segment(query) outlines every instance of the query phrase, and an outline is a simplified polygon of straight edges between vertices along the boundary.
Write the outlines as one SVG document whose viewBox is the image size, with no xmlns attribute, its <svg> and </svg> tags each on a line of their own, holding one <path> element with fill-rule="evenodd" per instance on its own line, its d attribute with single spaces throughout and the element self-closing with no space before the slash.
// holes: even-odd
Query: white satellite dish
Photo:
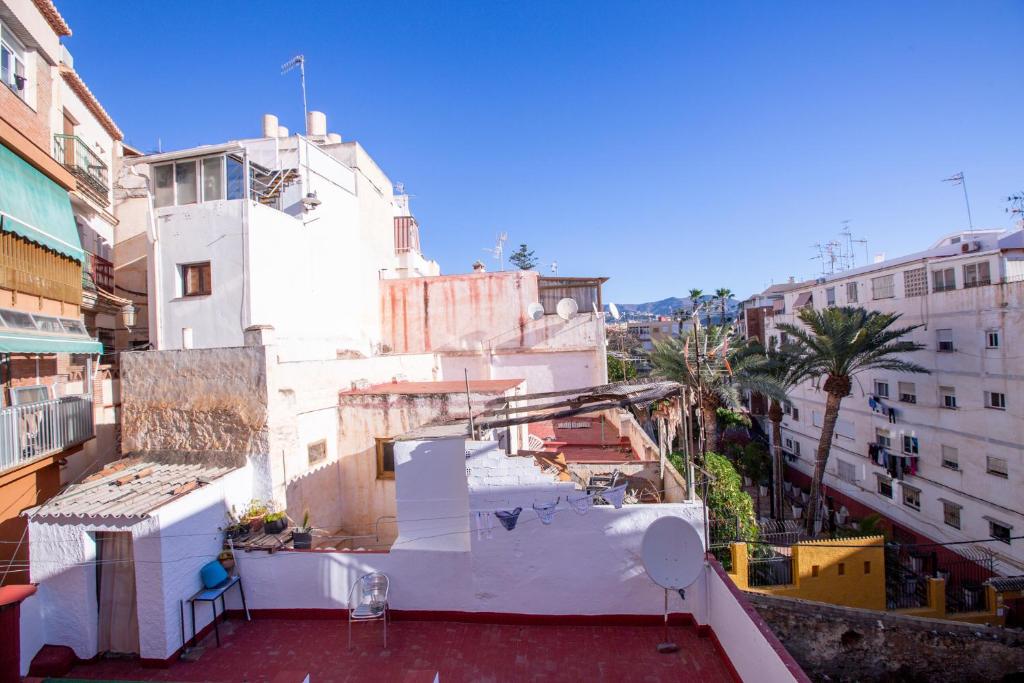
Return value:
<svg viewBox="0 0 1024 683">
<path fill-rule="evenodd" d="M 563 298 L 557 303 L 556 310 L 557 314 L 564 320 L 568 321 L 577 315 L 579 309 L 578 304 L 573 298 Z"/>
<path fill-rule="evenodd" d="M 621 316 L 618 307 L 613 303 L 609 303 L 609 310 L 611 317 L 615 320 L 619 320 Z"/>
<path fill-rule="evenodd" d="M 533 303 L 529 304 L 527 312 L 529 317 L 533 320 L 540 320 L 544 316 L 545 312 L 544 308 L 542 304 L 538 302 Z"/>
<path fill-rule="evenodd" d="M 704 570 L 704 547 L 702 539 L 694 527 L 683 518 L 666 516 L 656 520 L 649 525 L 642 540 L 641 555 L 646 572 L 653 581 L 664 589 L 664 641 L 656 647 L 660 653 L 670 653 L 678 650 L 678 646 L 668 639 L 668 595 L 670 590 L 677 591 L 684 597 L 684 589 L 693 584 Z"/>
</svg>

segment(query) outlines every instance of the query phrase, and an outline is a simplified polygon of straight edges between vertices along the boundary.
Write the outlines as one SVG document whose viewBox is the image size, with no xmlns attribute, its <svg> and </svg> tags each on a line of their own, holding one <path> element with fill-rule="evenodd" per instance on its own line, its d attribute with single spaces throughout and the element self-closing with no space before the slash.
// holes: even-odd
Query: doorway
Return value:
<svg viewBox="0 0 1024 683">
<path fill-rule="evenodd" d="M 95 532 L 96 552 L 96 589 L 98 608 L 98 649 L 99 653 L 139 654 L 139 635 L 137 611 L 136 585 L 132 534 L 128 532 Z"/>
</svg>

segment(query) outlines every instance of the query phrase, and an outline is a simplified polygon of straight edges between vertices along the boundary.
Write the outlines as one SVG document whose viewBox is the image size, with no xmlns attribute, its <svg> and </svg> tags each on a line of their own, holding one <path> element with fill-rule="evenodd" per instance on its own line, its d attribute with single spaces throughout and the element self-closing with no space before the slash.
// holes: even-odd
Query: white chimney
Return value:
<svg viewBox="0 0 1024 683">
<path fill-rule="evenodd" d="M 289 137 L 289 129 L 284 126 L 278 126 L 277 131 L 277 137 L 281 138 L 285 138 Z"/>
<path fill-rule="evenodd" d="M 309 111 L 307 115 L 307 135 L 311 137 L 325 137 L 327 134 L 327 121 L 325 113 L 318 111 Z"/>
<path fill-rule="evenodd" d="M 327 142 L 333 144 L 338 144 L 342 142 L 342 135 L 335 133 L 330 133 L 326 135 L 327 139 Z"/>
<path fill-rule="evenodd" d="M 263 114 L 263 137 L 276 137 L 278 132 L 279 122 L 277 116 L 272 114 Z"/>
</svg>

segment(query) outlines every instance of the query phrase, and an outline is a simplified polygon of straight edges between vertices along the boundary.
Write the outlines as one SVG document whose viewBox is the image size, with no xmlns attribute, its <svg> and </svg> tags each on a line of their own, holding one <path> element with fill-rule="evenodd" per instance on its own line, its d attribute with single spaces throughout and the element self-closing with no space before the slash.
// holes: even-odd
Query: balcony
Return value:
<svg viewBox="0 0 1024 683">
<path fill-rule="evenodd" d="M 407 253 L 411 251 L 420 252 L 420 245 L 418 224 L 415 218 L 411 216 L 396 216 L 394 219 L 394 233 L 395 251 L 396 255 Z"/>
<path fill-rule="evenodd" d="M 53 156 L 68 170 L 75 176 L 78 182 L 79 188 L 89 193 L 93 198 L 106 207 L 109 203 L 108 199 L 110 186 L 108 167 L 96 153 L 79 137 L 65 134 L 55 134 Z"/>
<path fill-rule="evenodd" d="M 88 252 L 84 252 L 85 258 L 82 265 L 82 281 L 83 289 L 94 290 L 100 289 L 112 293 L 114 289 L 114 283 L 113 264 L 104 258 Z"/>
<path fill-rule="evenodd" d="M 0 410 L 0 472 L 36 458 L 54 454 L 72 446 L 85 442 L 94 436 L 93 405 L 89 396 L 71 396 L 10 407 Z"/>
</svg>

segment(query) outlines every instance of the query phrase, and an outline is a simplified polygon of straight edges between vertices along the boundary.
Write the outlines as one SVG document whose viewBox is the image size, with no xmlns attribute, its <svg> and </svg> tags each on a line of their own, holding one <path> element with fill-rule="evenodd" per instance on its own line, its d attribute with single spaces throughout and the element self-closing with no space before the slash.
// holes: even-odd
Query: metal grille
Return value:
<svg viewBox="0 0 1024 683">
<path fill-rule="evenodd" d="M 922 296 L 927 294 L 927 279 L 926 268 L 921 268 L 903 271 L 904 287 L 906 297 Z"/>
<path fill-rule="evenodd" d="M 88 396 L 73 396 L 16 406 L 0 410 L 0 469 L 7 469 L 24 461 L 58 452 L 70 446 L 86 441 L 94 436 L 93 411 L 92 402 Z"/>
</svg>

